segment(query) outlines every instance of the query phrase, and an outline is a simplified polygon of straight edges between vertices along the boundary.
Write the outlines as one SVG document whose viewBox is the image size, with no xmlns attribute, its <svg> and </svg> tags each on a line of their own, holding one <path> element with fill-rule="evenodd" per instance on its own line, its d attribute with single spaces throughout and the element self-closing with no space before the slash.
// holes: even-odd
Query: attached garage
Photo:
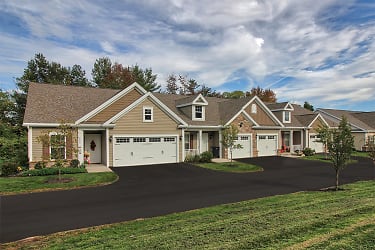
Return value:
<svg viewBox="0 0 375 250">
<path fill-rule="evenodd" d="M 240 144 L 242 147 L 243 148 L 235 149 L 233 151 L 233 157 L 234 159 L 239 158 L 248 158 L 252 156 L 251 147 L 252 134 L 247 134 L 245 135 L 239 135 L 238 137 L 238 141 L 237 139 L 236 144 Z"/>
<path fill-rule="evenodd" d="M 277 146 L 278 136 L 276 135 L 258 135 L 257 138 L 257 142 L 258 156 L 268 156 L 277 155 Z"/>
<path fill-rule="evenodd" d="M 316 153 L 320 153 L 324 152 L 324 147 L 323 143 L 319 142 L 320 138 L 318 134 L 310 134 L 309 139 L 309 148 L 314 149 Z"/>
<path fill-rule="evenodd" d="M 113 167 L 125 166 L 144 165 L 167 163 L 176 163 L 178 160 L 178 148 L 177 144 L 178 140 L 178 136 L 122 136 L 114 136 L 113 153 Z"/>
</svg>

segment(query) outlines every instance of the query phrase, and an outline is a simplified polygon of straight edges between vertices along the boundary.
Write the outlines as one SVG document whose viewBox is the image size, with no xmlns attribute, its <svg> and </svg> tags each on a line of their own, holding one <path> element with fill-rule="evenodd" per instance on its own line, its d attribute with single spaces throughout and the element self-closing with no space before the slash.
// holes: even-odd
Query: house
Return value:
<svg viewBox="0 0 375 250">
<path fill-rule="evenodd" d="M 267 106 L 283 124 L 281 131 L 282 151 L 290 152 L 294 152 L 297 150 L 302 150 L 307 147 L 312 149 L 319 153 L 324 152 L 324 146 L 321 142 L 316 129 L 324 125 L 329 126 L 323 117 L 319 114 L 306 109 L 296 104 L 292 104 L 288 102 L 284 102 L 282 103 L 268 103 Z"/>
<path fill-rule="evenodd" d="M 354 135 L 354 145 L 355 149 L 360 151 L 365 150 L 368 144 L 375 143 L 375 111 L 370 112 L 352 111 L 347 110 L 325 109 L 319 108 L 316 112 L 322 115 L 331 127 L 337 127 L 344 116 L 350 124 L 353 137 Z"/>
<path fill-rule="evenodd" d="M 178 162 L 184 161 L 186 156 L 211 150 L 215 157 L 228 158 L 228 152 L 221 145 L 223 127 L 233 124 L 240 128 L 237 142 L 243 146 L 233 152 L 233 158 L 240 158 L 276 155 L 283 144 L 293 150 L 315 145 L 314 129 L 325 122 L 321 115 L 309 112 L 297 105 L 286 103 L 265 105 L 257 96 L 237 99 L 226 99 L 196 95 L 188 96 L 146 92 L 139 84 L 135 83 L 123 90 L 105 89 L 34 83 L 30 83 L 23 125 L 28 127 L 28 153 L 31 166 L 42 159 L 50 159 L 52 163 L 54 154 L 57 150 L 64 153 L 65 160 L 77 157 L 83 163 L 85 151 L 89 153 L 91 162 L 113 167 Z M 58 149 L 50 145 L 43 145 L 38 139 L 40 135 L 48 133 L 51 139 L 58 134 L 58 128 L 62 120 L 77 130 L 68 138 L 61 138 L 65 143 Z M 70 148 L 77 148 L 78 153 L 72 154 Z"/>
</svg>

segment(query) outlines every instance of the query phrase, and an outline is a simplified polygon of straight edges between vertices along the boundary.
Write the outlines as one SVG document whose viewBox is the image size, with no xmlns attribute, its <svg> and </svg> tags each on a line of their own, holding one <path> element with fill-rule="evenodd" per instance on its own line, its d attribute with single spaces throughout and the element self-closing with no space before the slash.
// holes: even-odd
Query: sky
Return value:
<svg viewBox="0 0 375 250">
<path fill-rule="evenodd" d="M 65 66 L 81 65 L 85 69 L 87 78 L 91 79 L 91 70 L 96 59 L 108 56 L 112 61 L 131 66 L 137 64 L 143 68 L 150 68 L 158 75 L 157 82 L 164 85 L 169 74 L 182 74 L 218 91 L 249 90 L 254 87 L 269 88 L 275 91 L 278 100 L 302 104 L 307 101 L 315 107 L 367 111 L 375 111 L 375 1 L 335 0 L 223 0 L 219 1 L 205 0 L 135 0 L 131 1 L 101 0 L 68 0 L 54 1 L 40 0 L 26 1 L 16 0 L 10 1 L 0 0 L 0 90 L 16 90 L 15 78 L 21 76 L 29 60 L 33 59 L 36 53 L 42 53 L 50 61 L 58 62 Z"/>
</svg>

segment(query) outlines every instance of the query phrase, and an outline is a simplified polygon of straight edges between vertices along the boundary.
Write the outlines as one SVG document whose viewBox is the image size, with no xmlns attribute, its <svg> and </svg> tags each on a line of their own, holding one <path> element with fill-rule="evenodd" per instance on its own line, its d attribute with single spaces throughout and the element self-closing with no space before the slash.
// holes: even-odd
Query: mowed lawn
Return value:
<svg viewBox="0 0 375 250">
<path fill-rule="evenodd" d="M 117 180 L 118 176 L 112 172 L 104 172 L 102 173 L 89 173 L 71 174 L 67 174 L 61 175 L 62 179 L 67 178 L 72 180 L 70 182 L 62 183 L 49 183 L 49 180 L 53 179 L 54 180 L 58 179 L 58 175 L 40 176 L 18 177 L 0 177 L 0 195 L 16 194 L 34 192 L 42 191 L 46 191 L 77 188 L 109 184 Z"/>
<path fill-rule="evenodd" d="M 217 206 L 147 219 L 143 219 L 68 232 L 59 233 L 4 245 L 5 249 L 19 248 L 24 249 L 267 249 L 373 249 L 375 245 L 375 181 L 366 181 L 342 186 L 346 189 L 336 192 L 329 191 L 301 192 L 292 194 L 275 196 L 236 203 Z"/>
</svg>

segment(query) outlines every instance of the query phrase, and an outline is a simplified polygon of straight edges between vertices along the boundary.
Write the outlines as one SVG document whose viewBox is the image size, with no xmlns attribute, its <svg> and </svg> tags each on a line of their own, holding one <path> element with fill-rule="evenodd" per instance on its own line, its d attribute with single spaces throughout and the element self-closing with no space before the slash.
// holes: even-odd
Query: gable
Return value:
<svg viewBox="0 0 375 250">
<path fill-rule="evenodd" d="M 171 117 L 156 104 L 153 101 L 150 97 L 148 97 L 128 112 L 123 115 L 113 122 L 115 126 L 112 133 L 124 133 L 128 134 L 145 133 L 171 133 L 176 131 L 179 123 Z M 153 110 L 153 122 L 143 122 L 143 107 L 151 107 Z"/>
<path fill-rule="evenodd" d="M 120 112 L 142 96 L 141 92 L 140 94 L 136 89 L 134 89 L 129 92 L 116 101 L 105 108 L 92 117 L 86 121 L 84 122 L 87 123 L 91 123 L 100 124 L 105 122 L 115 115 Z"/>
<path fill-rule="evenodd" d="M 255 122 L 261 126 L 280 126 L 277 122 L 273 120 L 268 112 L 266 112 L 262 106 L 255 100 L 253 100 L 245 109 L 246 112 Z M 252 104 L 255 104 L 256 106 L 257 111 L 256 113 L 252 113 Z"/>
<path fill-rule="evenodd" d="M 320 118 L 322 117 L 318 117 L 317 120 L 316 118 L 314 122 L 313 120 L 313 122 L 310 126 L 311 128 L 316 129 L 321 126 L 325 125 L 324 121 Z"/>
</svg>

